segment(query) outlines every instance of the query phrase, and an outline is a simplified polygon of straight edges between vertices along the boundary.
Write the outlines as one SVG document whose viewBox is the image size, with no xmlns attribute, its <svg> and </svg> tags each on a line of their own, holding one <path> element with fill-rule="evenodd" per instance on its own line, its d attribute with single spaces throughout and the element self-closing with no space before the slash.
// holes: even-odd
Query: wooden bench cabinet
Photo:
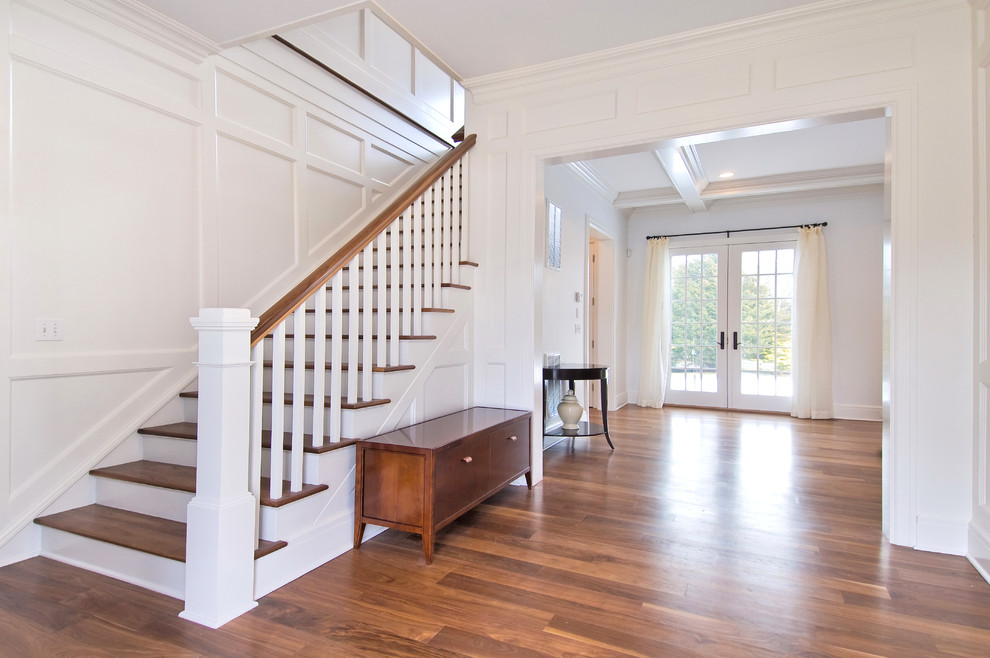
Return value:
<svg viewBox="0 0 990 658">
<path fill-rule="evenodd" d="M 525 474 L 528 487 L 532 486 L 530 465 L 531 445 L 531 412 L 477 407 L 356 442 L 356 470 L 354 547 L 359 548 L 367 523 L 421 534 L 426 563 L 431 564 L 436 532 L 519 477 Z"/>
</svg>

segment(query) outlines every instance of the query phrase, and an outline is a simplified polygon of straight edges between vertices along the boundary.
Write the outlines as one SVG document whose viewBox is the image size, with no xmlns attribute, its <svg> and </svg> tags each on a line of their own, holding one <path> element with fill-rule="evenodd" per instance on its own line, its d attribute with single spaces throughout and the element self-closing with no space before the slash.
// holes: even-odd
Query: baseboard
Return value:
<svg viewBox="0 0 990 658">
<path fill-rule="evenodd" d="M 0 547 L 0 567 L 16 563 L 40 555 L 41 527 L 32 523 L 13 536 L 7 543 Z"/>
<path fill-rule="evenodd" d="M 300 577 L 348 551 L 353 549 L 354 516 L 352 511 L 341 514 L 338 518 L 310 532 L 292 539 L 286 547 L 260 559 L 255 561 L 255 598 L 258 599 Z M 364 537 L 365 541 L 383 532 L 385 528 L 370 525 L 366 527 Z"/>
<path fill-rule="evenodd" d="M 953 519 L 924 515 L 918 515 L 917 519 L 915 548 L 919 550 L 947 554 L 963 556 L 967 554 L 967 548 L 970 525 L 968 519 Z"/>
<path fill-rule="evenodd" d="M 968 529 L 968 544 L 966 557 L 969 561 L 985 580 L 990 584 L 990 532 L 978 525 L 975 521 L 970 521 Z"/>
<path fill-rule="evenodd" d="M 836 419 L 874 421 L 878 422 L 882 420 L 882 406 L 876 405 L 834 404 L 834 415 Z"/>
<path fill-rule="evenodd" d="M 622 393 L 619 393 L 614 396 L 613 404 L 615 409 L 619 409 L 629 404 L 629 395 L 626 391 Z"/>
</svg>

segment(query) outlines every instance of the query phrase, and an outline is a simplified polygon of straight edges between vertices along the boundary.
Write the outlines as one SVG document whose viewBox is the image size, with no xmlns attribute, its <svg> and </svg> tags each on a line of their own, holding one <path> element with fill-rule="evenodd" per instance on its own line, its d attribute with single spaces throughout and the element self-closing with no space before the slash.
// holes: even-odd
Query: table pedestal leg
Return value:
<svg viewBox="0 0 990 658">
<path fill-rule="evenodd" d="M 609 434 L 607 418 L 608 405 L 607 396 L 607 377 L 603 377 L 601 380 L 601 403 L 604 434 L 610 448 L 614 450 L 614 446 L 611 441 Z"/>
</svg>

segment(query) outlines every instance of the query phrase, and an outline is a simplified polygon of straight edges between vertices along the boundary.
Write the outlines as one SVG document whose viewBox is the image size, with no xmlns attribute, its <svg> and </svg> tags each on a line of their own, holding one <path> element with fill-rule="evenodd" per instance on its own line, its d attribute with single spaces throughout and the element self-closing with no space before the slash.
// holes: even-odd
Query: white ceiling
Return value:
<svg viewBox="0 0 990 658">
<path fill-rule="evenodd" d="M 885 132 L 882 119 L 875 115 L 802 121 L 714 135 L 688 136 L 671 143 L 645 146 L 643 152 L 583 161 L 572 166 L 598 191 L 628 212 L 660 206 L 687 207 L 696 213 L 725 198 L 844 187 L 882 182 Z M 806 0 L 439 0 L 376 0 L 376 4 L 438 57 L 470 87 L 471 79 L 754 17 L 773 12 L 789 12 L 803 5 L 820 4 Z M 368 0 L 140 0 L 146 5 L 222 46 L 230 46 L 315 21 L 342 8 L 371 4 Z M 737 172 L 733 179 L 719 180 L 716 174 L 726 170 Z"/>
</svg>

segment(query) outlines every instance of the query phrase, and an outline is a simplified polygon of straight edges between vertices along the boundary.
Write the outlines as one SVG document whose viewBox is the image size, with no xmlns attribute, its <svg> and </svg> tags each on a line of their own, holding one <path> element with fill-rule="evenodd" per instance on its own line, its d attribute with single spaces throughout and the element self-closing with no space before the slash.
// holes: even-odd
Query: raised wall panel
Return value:
<svg viewBox="0 0 990 658">
<path fill-rule="evenodd" d="M 593 94 L 583 98 L 552 103 L 526 109 L 524 123 L 526 133 L 535 133 L 614 119 L 617 114 L 617 94 L 613 91 L 603 93 Z"/>
<path fill-rule="evenodd" d="M 42 13 L 29 6 L 15 2 L 11 4 L 11 34 L 17 38 L 22 38 L 114 74 L 122 78 L 156 90 L 193 106 L 200 106 L 201 84 L 198 77 L 176 69 L 130 48 L 124 47 L 88 31 L 77 29 L 69 23 L 53 14 Z"/>
<path fill-rule="evenodd" d="M 287 144 L 293 144 L 293 105 L 224 72 L 218 70 L 216 80 L 216 93 L 217 115 L 266 136 Z"/>
<path fill-rule="evenodd" d="M 409 169 L 413 165 L 410 161 L 395 154 L 387 152 L 377 145 L 372 145 L 367 150 L 366 173 L 375 180 L 391 185 L 395 180 Z"/>
<path fill-rule="evenodd" d="M 452 108 L 452 81 L 450 76 L 420 52 L 416 50 L 415 57 L 415 84 L 414 91 L 415 95 L 436 111 L 441 116 L 449 121 L 453 121 Z"/>
<path fill-rule="evenodd" d="M 639 86 L 636 91 L 636 112 L 641 113 L 691 105 L 698 103 L 744 96 L 750 93 L 750 64 L 735 66 L 706 73 L 685 75 L 667 78 Z"/>
<path fill-rule="evenodd" d="M 22 63 L 12 66 L 12 115 L 17 128 L 13 138 L 12 289 L 13 350 L 14 354 L 117 351 L 184 348 L 194 341 L 186 319 L 195 311 L 198 287 L 199 159 L 199 127 L 148 107 Z M 39 343 L 34 340 L 35 319 L 40 317 L 64 319 L 64 341 Z"/>
<path fill-rule="evenodd" d="M 266 288 L 296 262 L 296 237 L 293 163 L 261 149 L 222 136 L 218 139 L 219 225 L 219 294 L 221 306 L 243 306 L 260 291 Z"/>
<path fill-rule="evenodd" d="M 375 69 L 386 76 L 404 91 L 411 92 L 413 88 L 413 47 L 407 41 L 388 25 L 371 12 L 367 13 L 369 24 L 369 49 L 368 60 Z"/>
<path fill-rule="evenodd" d="M 310 253 L 322 244 L 357 214 L 366 207 L 364 188 L 359 184 L 309 167 L 307 174 L 306 188 L 307 192 L 307 234 Z"/>
<path fill-rule="evenodd" d="M 348 12 L 331 17 L 317 25 L 311 26 L 311 29 L 332 40 L 358 58 L 363 58 L 364 48 L 363 10 Z"/>
<path fill-rule="evenodd" d="M 364 143 L 362 138 L 311 115 L 307 117 L 306 150 L 310 153 L 325 160 L 358 173 L 363 171 L 362 155 Z"/>
<path fill-rule="evenodd" d="M 468 395 L 471 383 L 468 377 L 469 370 L 467 364 L 455 364 L 435 368 L 428 378 L 424 387 L 424 418 L 428 419 L 435 418 L 467 408 L 469 404 Z"/>
<path fill-rule="evenodd" d="M 158 376 L 157 371 L 97 374 L 18 380 L 11 381 L 11 429 L 14 436 L 32 438 L 13 442 L 8 463 L 11 493 L 10 500 L 16 499 L 19 491 L 41 477 L 81 440 L 91 434 L 106 414 L 107 400 L 112 399 L 116 406 L 124 403 Z M 97 442 L 103 437 L 92 437 Z"/>
<path fill-rule="evenodd" d="M 855 44 L 845 45 L 840 48 L 819 51 L 776 58 L 776 87 L 779 89 L 814 83 L 911 68 L 915 63 L 913 37 L 904 37 L 876 40 Z"/>
</svg>

